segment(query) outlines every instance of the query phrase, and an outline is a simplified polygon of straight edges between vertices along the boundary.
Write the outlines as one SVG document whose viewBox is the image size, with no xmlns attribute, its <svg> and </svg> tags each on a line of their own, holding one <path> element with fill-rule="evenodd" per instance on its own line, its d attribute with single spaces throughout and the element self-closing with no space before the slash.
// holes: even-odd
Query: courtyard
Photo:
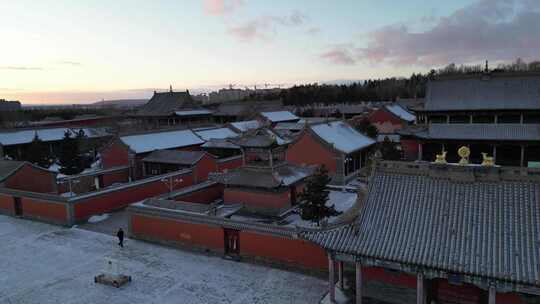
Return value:
<svg viewBox="0 0 540 304">
<path fill-rule="evenodd" d="M 0 215 L 0 240 L 2 255 L 0 262 L 0 303 L 18 304 L 23 303 L 112 303 L 117 304 L 130 303 L 317 303 L 324 295 L 327 287 L 325 280 L 302 274 L 257 265 L 226 260 L 218 257 L 184 251 L 143 242 L 127 239 L 124 248 L 119 248 L 113 236 L 77 228 L 65 228 Z M 107 257 L 117 260 L 123 273 L 132 276 L 132 282 L 118 289 L 94 283 L 92 278 L 102 272 Z"/>
</svg>

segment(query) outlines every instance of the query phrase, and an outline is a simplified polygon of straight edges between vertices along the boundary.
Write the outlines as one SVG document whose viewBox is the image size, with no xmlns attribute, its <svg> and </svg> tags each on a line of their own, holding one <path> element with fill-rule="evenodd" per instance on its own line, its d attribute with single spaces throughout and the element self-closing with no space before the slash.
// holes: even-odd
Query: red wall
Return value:
<svg viewBox="0 0 540 304">
<path fill-rule="evenodd" d="M 262 234 L 250 231 L 240 231 L 239 243 L 240 255 L 266 258 L 294 265 L 300 265 L 306 268 L 327 269 L 328 265 L 328 259 L 325 250 L 313 244 L 303 240 L 297 240 Z"/>
<path fill-rule="evenodd" d="M 405 159 L 412 160 L 416 160 L 418 157 L 419 150 L 418 149 L 418 141 L 409 139 L 401 139 L 400 141 L 404 154 Z"/>
<path fill-rule="evenodd" d="M 66 204 L 49 202 L 44 200 L 22 197 L 21 200 L 23 215 L 24 216 L 39 218 L 46 220 L 51 220 L 54 222 L 63 224 L 67 223 L 67 213 Z"/>
<path fill-rule="evenodd" d="M 11 214 L 9 215 L 14 214 L 14 201 L 12 196 L 0 194 L 0 213 Z"/>
<path fill-rule="evenodd" d="M 368 119 L 370 123 L 377 127 L 379 133 L 393 133 L 397 130 L 403 128 L 403 121 L 391 113 L 386 110 L 385 108 L 381 108 L 371 113 Z"/>
<path fill-rule="evenodd" d="M 229 170 L 241 167 L 243 163 L 243 161 L 241 157 L 237 157 L 239 158 L 235 158 L 225 161 L 221 161 L 217 163 L 218 169 L 219 172 L 223 172 L 225 170 Z"/>
<path fill-rule="evenodd" d="M 415 276 L 410 275 L 400 272 L 396 272 L 383 269 L 385 268 L 371 267 L 363 267 L 362 270 L 365 280 L 373 280 L 383 282 L 392 285 L 410 288 L 416 289 L 417 280 Z"/>
<path fill-rule="evenodd" d="M 20 190 L 42 193 L 56 193 L 56 181 L 54 173 L 43 170 L 36 168 L 29 164 L 25 164 L 15 173 L 8 178 L 5 182 L 5 187 Z"/>
<path fill-rule="evenodd" d="M 289 162 L 300 165 L 322 165 L 324 164 L 329 173 L 335 173 L 337 164 L 336 159 L 337 155 L 323 144 L 313 137 L 314 136 L 305 130 L 299 139 L 289 146 L 286 152 L 286 158 Z"/>
<path fill-rule="evenodd" d="M 100 152 L 101 160 L 102 165 L 104 169 L 120 166 L 129 166 L 129 152 L 128 147 L 123 144 L 116 139 L 113 143 Z"/>
<path fill-rule="evenodd" d="M 257 208 L 272 209 L 272 208 L 279 209 L 286 207 L 290 205 L 290 191 L 280 192 L 272 193 L 274 192 L 258 192 L 245 190 L 241 189 L 231 188 L 225 188 L 224 193 L 224 203 L 243 203 L 249 206 Z"/>
<path fill-rule="evenodd" d="M 141 215 L 133 214 L 131 217 L 131 234 L 142 236 L 152 239 L 184 243 L 189 243 L 198 247 L 207 248 L 220 251 L 224 251 L 224 235 L 222 227 L 214 227 L 203 225 L 188 223 L 172 220 Z"/>
<path fill-rule="evenodd" d="M 206 152 L 203 157 L 198 161 L 193 169 L 194 179 L 194 183 L 199 183 L 207 180 L 208 178 L 209 173 L 218 171 L 217 170 L 217 166 L 216 159 Z"/>
<path fill-rule="evenodd" d="M 159 180 L 143 184 L 130 187 L 126 187 L 115 191 L 100 193 L 94 195 L 77 201 L 74 206 L 74 212 L 75 220 L 78 221 L 84 220 L 95 214 L 100 214 L 124 207 L 132 203 L 140 201 L 150 197 L 169 192 L 168 184 Z M 173 184 L 173 190 L 179 189 L 193 184 L 192 174 L 190 172 L 178 177 L 182 178 L 183 182 Z"/>
<path fill-rule="evenodd" d="M 216 185 L 196 191 L 183 195 L 178 196 L 174 198 L 177 202 L 178 201 L 197 203 L 204 203 L 208 204 L 214 201 L 223 197 L 223 186 L 217 183 Z"/>
<path fill-rule="evenodd" d="M 105 174 L 103 174 L 103 179 L 102 177 L 103 183 L 103 187 L 107 187 L 112 185 L 116 183 L 124 183 L 129 181 L 129 169 L 124 169 L 126 170 L 117 171 Z"/>
</svg>

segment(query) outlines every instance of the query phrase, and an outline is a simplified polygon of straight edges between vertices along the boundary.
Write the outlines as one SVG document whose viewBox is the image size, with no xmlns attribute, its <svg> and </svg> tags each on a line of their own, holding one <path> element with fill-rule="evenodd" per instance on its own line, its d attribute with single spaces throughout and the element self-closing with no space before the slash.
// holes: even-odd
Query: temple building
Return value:
<svg viewBox="0 0 540 304">
<path fill-rule="evenodd" d="M 241 148 L 243 159 L 242 167 L 219 174 L 214 175 L 212 179 L 225 186 L 223 199 L 225 204 L 242 204 L 249 210 L 263 214 L 276 215 L 298 203 L 297 196 L 303 188 L 304 180 L 314 172 L 314 167 L 294 165 L 286 162 L 285 157 L 285 151 L 288 143 L 268 129 L 262 128 L 230 140 Z"/>
<path fill-rule="evenodd" d="M 534 73 L 486 72 L 479 74 L 460 76 L 449 76 L 431 80 L 428 84 L 424 109 L 417 111 L 417 125 L 399 131 L 402 137 L 402 145 L 412 160 L 416 154 L 418 160 L 433 161 L 436 154 L 444 150 L 448 152 L 448 161 L 455 161 L 459 158 L 455 153 L 459 145 L 466 144 L 471 148 L 471 159 L 473 163 L 481 162 L 481 152 L 487 153 L 495 158 L 496 164 L 510 166 L 536 166 L 540 159 L 540 74 Z"/>
<path fill-rule="evenodd" d="M 188 91 L 182 92 L 174 92 L 171 87 L 170 91 L 166 92 L 155 92 L 151 99 L 145 104 L 138 108 L 131 118 L 136 120 L 147 128 L 157 128 L 177 125 L 192 126 L 196 126 L 208 124 L 212 123 L 212 111 L 202 108 L 201 104 L 193 99 Z"/>
<path fill-rule="evenodd" d="M 465 160 L 461 165 L 438 163 L 383 162 L 376 165 L 365 194 L 360 196 L 362 200 L 358 216 L 350 222 L 328 227 L 318 231 L 303 231 L 300 236 L 326 249 L 329 257 L 329 302 L 334 303 L 337 293 L 336 289 L 343 290 L 343 269 L 352 269 L 356 271 L 356 279 L 347 285 L 355 287 L 357 304 L 369 298 L 391 303 L 488 303 L 493 304 L 538 303 L 540 292 L 540 274 L 538 268 L 540 257 L 540 177 L 540 169 L 522 169 L 489 165 L 467 165 Z M 334 278 L 337 271 L 339 279 Z"/>
<path fill-rule="evenodd" d="M 376 142 L 372 139 L 362 134 L 345 122 L 337 120 L 311 124 L 306 126 L 296 137 L 287 150 L 286 157 L 287 161 L 300 165 L 324 165 L 328 171 L 332 179 L 332 183 L 340 185 L 347 183 L 355 179 L 359 173 L 366 165 L 370 149 Z"/>
</svg>

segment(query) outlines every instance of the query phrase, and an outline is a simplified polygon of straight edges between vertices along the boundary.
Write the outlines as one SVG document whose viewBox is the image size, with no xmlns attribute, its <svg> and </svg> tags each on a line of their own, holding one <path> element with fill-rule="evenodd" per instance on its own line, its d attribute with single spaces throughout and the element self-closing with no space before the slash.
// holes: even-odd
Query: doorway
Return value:
<svg viewBox="0 0 540 304">
<path fill-rule="evenodd" d="M 239 247 L 239 230 L 229 229 L 224 229 L 224 236 L 225 254 L 228 255 L 239 255 L 240 252 Z"/>
<path fill-rule="evenodd" d="M 13 198 L 14 202 L 14 208 L 15 216 L 21 216 L 23 215 L 23 211 L 22 207 L 21 200 L 19 197 L 15 197 Z"/>
</svg>

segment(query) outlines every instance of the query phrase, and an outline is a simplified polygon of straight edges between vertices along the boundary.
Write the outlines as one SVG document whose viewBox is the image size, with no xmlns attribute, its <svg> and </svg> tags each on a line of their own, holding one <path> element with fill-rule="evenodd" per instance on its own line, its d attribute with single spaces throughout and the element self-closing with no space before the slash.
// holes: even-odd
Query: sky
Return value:
<svg viewBox="0 0 540 304">
<path fill-rule="evenodd" d="M 19 100 L 26 104 L 39 103 L 87 103 L 104 99 L 149 98 L 155 89 L 164 90 L 171 85 L 175 91 L 189 89 L 192 93 L 225 87 L 231 84 L 241 87 L 268 84 L 272 86 L 343 80 L 356 80 L 394 76 L 408 76 L 414 72 L 423 72 L 452 63 L 463 64 L 479 63 L 488 60 L 494 64 L 513 61 L 519 57 L 527 61 L 540 58 L 540 0 L 458 0 L 448 1 L 414 0 L 403 1 L 387 0 L 272 0 L 44 0 L 0 0 L 0 99 Z"/>
</svg>

